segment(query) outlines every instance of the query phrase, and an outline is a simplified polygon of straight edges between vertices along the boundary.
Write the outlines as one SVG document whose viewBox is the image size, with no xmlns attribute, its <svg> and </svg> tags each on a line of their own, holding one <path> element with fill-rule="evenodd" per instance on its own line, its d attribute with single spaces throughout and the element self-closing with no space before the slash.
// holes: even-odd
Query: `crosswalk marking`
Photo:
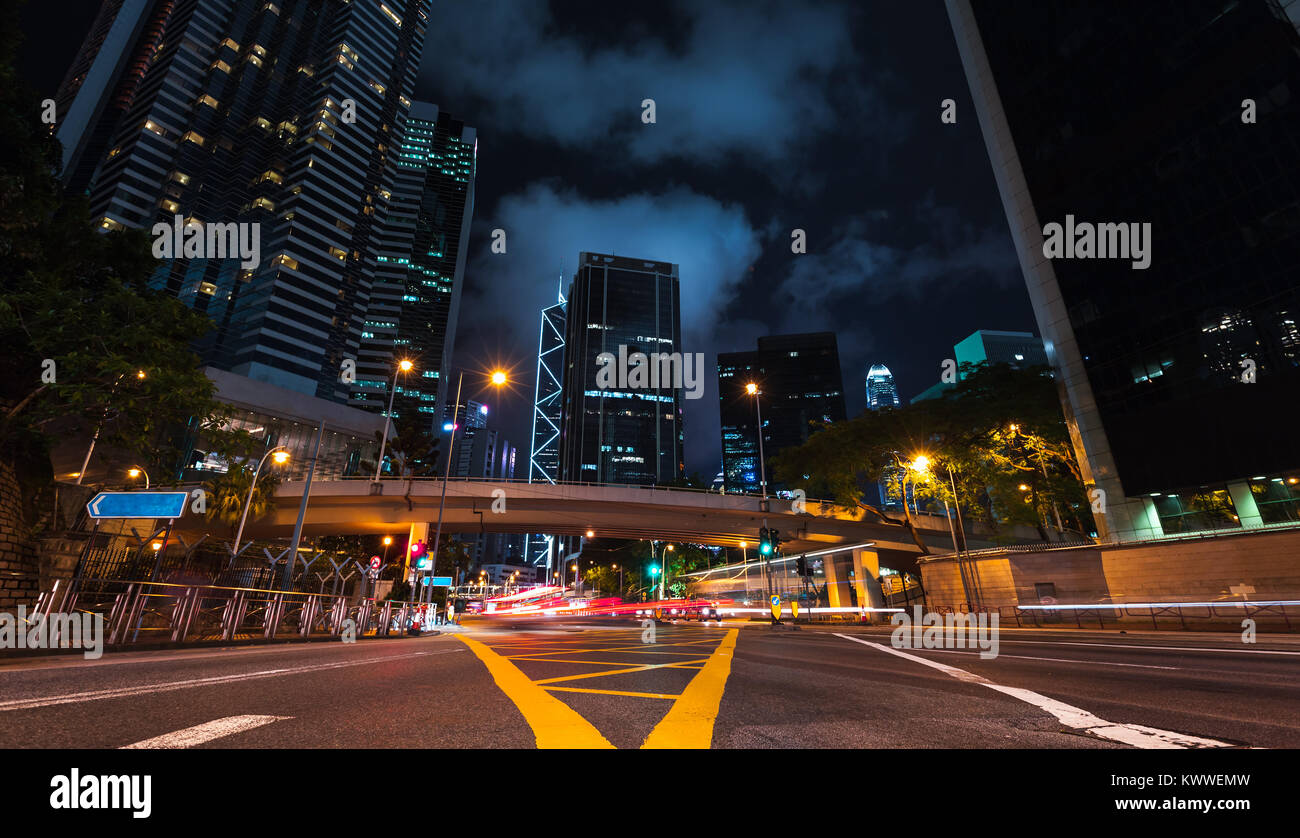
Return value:
<svg viewBox="0 0 1300 838">
<path fill-rule="evenodd" d="M 179 749 L 192 748 L 213 740 L 260 727 L 278 721 L 291 719 L 293 717 L 268 715 L 241 715 L 218 719 L 124 746 L 120 749 Z"/>
</svg>

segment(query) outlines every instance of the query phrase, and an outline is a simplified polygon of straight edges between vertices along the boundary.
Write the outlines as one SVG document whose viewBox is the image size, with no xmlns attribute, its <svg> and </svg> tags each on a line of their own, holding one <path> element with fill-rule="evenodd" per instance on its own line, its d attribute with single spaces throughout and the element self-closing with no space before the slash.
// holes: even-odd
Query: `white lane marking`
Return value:
<svg viewBox="0 0 1300 838">
<path fill-rule="evenodd" d="M 1066 659 L 1032 656 L 999 654 L 997 658 L 1005 658 L 1022 659 L 1079 664 L 1126 667 L 1146 668 L 1166 670 L 1178 670 L 1182 667 L 1137 664 L 1102 661 L 1093 661 L 1081 659 Z M 977 652 L 965 652 L 953 650 L 935 649 L 927 651 L 963 655 L 969 655 L 980 654 Z"/>
<path fill-rule="evenodd" d="M 94 660 L 87 660 L 79 657 L 26 659 L 20 658 L 0 658 L 0 677 L 12 672 L 23 672 L 79 668 L 211 659 L 213 655 L 219 653 L 222 660 L 232 660 L 246 656 L 282 654 L 298 650 L 310 650 L 314 644 L 319 648 L 322 644 L 277 643 L 259 646 L 220 646 L 175 650 L 174 654 L 158 655 L 157 651 L 138 651 L 129 649 L 109 654 Z M 399 643 L 407 642 L 409 638 L 366 638 L 366 646 L 384 647 Z"/>
<path fill-rule="evenodd" d="M 31 699 L 23 699 L 0 702 L 0 712 L 37 708 L 56 705 L 126 697 L 263 678 L 334 669 L 353 666 L 465 651 L 462 647 L 437 652 L 427 651 L 330 663 L 235 674 L 167 683 L 118 688 Z"/>
<path fill-rule="evenodd" d="M 266 715 L 240 715 L 215 720 L 124 746 L 120 749 L 181 749 L 190 748 L 223 737 L 249 730 L 278 721 L 291 719 L 293 717 Z"/>
<path fill-rule="evenodd" d="M 1138 644 L 1125 644 L 1095 643 L 1075 641 L 1027 640 L 1001 639 L 1001 644 L 1017 644 L 1063 646 L 1078 646 L 1112 648 L 1131 650 L 1155 650 L 1226 653 L 1263 654 L 1294 656 L 1300 656 L 1300 651 L 1234 648 L 1161 646 Z M 888 637 L 892 631 L 866 633 L 867 636 Z M 1000 627 L 1000 631 L 1016 631 L 1017 629 Z M 1036 631 L 1033 629 L 1020 629 L 1024 631 Z"/>
<path fill-rule="evenodd" d="M 1198 652 L 1265 654 L 1300 656 L 1300 651 L 1198 647 L 1186 647 L 1158 646 L 1134 644 L 1115 644 L 1062 641 L 1003 640 L 1002 643 L 1014 643 L 1044 645 L 1077 646 L 1116 648 L 1131 650 L 1164 650 Z"/>
<path fill-rule="evenodd" d="M 1232 747 L 1231 743 L 1132 724 L 1117 724 L 1104 720 L 1085 710 L 1045 696 L 1030 690 L 996 684 L 976 674 L 900 651 L 884 645 L 841 634 L 836 635 L 939 670 L 959 680 L 982 685 L 1028 703 L 1053 715 L 1064 725 L 1087 732 L 1098 737 L 1145 749 L 1175 749 Z"/>
</svg>

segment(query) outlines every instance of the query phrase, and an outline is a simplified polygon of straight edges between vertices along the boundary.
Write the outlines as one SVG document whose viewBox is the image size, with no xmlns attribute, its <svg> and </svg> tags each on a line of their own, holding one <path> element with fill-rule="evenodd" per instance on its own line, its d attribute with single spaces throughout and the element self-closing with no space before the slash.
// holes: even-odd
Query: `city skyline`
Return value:
<svg viewBox="0 0 1300 838">
<path fill-rule="evenodd" d="M 555 276 L 571 280 L 578 251 L 647 254 L 682 265 L 684 351 L 702 351 L 711 369 L 719 352 L 740 351 L 764 335 L 816 330 L 836 332 L 845 369 L 867 368 L 872 357 L 905 340 L 916 349 L 891 364 L 902 396 L 922 390 L 936 376 L 944 347 L 983 322 L 994 328 L 1030 329 L 1033 321 L 946 15 L 939 4 L 884 6 L 869 17 L 852 3 L 821 3 L 806 13 L 710 2 L 668 10 L 631 5 L 612 11 L 569 2 L 554 8 L 499 0 L 434 10 L 438 28 L 415 83 L 414 99 L 431 102 L 478 128 L 476 197 L 461 310 L 455 355 L 459 365 L 510 361 L 523 379 L 532 377 L 537 312 L 554 302 Z M 687 473 L 715 474 L 720 463 L 714 383 L 710 380 L 703 400 L 686 405 Z M 93 4 L 62 58 L 50 48 L 26 64 L 57 86 L 94 15 Z M 530 392 L 500 415 L 510 439 L 529 439 L 532 430 Z M 646 54 L 603 42 L 603 35 L 624 27 L 640 32 Z M 509 50 L 481 34 L 501 18 L 513 20 Z M 956 125 L 939 124 L 940 101 L 950 96 L 966 107 Z M 522 119 L 503 104 L 529 83 L 534 86 Z M 909 334 L 892 312 L 915 313 L 929 321 L 926 329 Z M 713 67 L 723 63 L 747 68 L 744 76 L 706 82 Z M 858 387 L 846 389 L 850 416 L 866 407 Z M 757 103 L 747 116 L 719 107 L 730 99 Z M 852 128 L 877 152 L 865 157 L 843 131 Z M 641 102 L 656 98 L 656 124 L 641 123 Z M 807 233 L 807 254 L 791 253 L 791 231 Z M 492 253 L 493 231 L 506 233 L 506 253 Z M 893 66 L 910 80 L 872 72 L 875 66 Z M 771 46 L 763 57 L 745 39 Z M 797 139 L 790 118 L 805 128 Z M 862 208 L 861 194 L 877 196 Z"/>
</svg>

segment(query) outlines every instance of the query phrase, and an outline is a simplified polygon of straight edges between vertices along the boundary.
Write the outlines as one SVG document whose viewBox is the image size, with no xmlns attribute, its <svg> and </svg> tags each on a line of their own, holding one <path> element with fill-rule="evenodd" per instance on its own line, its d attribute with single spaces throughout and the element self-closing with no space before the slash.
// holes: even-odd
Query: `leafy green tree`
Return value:
<svg viewBox="0 0 1300 838">
<path fill-rule="evenodd" d="M 455 538 L 443 537 L 439 546 L 437 558 L 435 564 L 435 575 L 446 576 L 451 576 L 454 583 L 461 571 L 468 571 L 470 564 L 469 545 L 465 542 Z"/>
<path fill-rule="evenodd" d="M 252 488 L 255 464 L 248 465 L 226 457 L 227 471 L 214 477 L 203 484 L 208 497 L 206 517 L 208 521 L 228 525 L 231 536 L 235 536 L 246 502 L 248 506 L 248 521 L 255 521 L 272 511 L 274 507 L 274 492 L 279 483 L 279 476 L 265 467 L 257 476 L 256 487 Z M 249 498 L 250 487 L 253 493 Z"/>
<path fill-rule="evenodd" d="M 6 26 L 0 40 L 0 302 L 0 345 L 4 346 L 6 373 L 0 380 L 0 520 L 16 527 L 26 540 L 35 536 L 34 496 L 54 478 L 49 452 L 54 438 L 85 438 L 100 427 L 99 450 L 119 448 L 143 464 L 165 467 L 154 471 L 160 483 L 179 461 L 181 430 L 190 422 L 212 425 L 222 408 L 190 345 L 211 328 L 210 320 L 146 283 L 155 266 L 145 231 L 98 232 L 83 199 L 65 197 L 57 177 L 62 151 L 47 126 L 39 122 L 40 102 L 17 80 L 12 66 L 17 44 L 16 27 Z"/>
<path fill-rule="evenodd" d="M 942 515 L 946 504 L 959 507 L 965 520 L 983 522 L 996 534 L 1017 523 L 1035 526 L 1045 541 L 1048 527 L 1086 534 L 1092 527 L 1083 481 L 1062 415 L 1055 383 L 1046 367 L 1019 369 L 1006 365 L 964 365 L 960 382 L 942 397 L 898 408 L 865 412 L 854 419 L 827 427 L 798 448 L 784 451 L 774 459 L 777 478 L 814 496 L 827 497 L 848 508 L 863 508 L 885 520 L 895 520 L 862 501 L 864 481 L 884 481 L 893 497 L 908 499 Z M 912 506 L 904 502 L 903 522 L 919 545 Z"/>
</svg>

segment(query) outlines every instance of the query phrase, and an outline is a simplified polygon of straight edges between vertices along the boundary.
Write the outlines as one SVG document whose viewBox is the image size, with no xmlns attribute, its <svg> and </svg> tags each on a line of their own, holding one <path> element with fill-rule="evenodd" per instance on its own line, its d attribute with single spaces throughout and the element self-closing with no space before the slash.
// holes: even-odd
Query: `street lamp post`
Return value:
<svg viewBox="0 0 1300 838">
<path fill-rule="evenodd" d="M 659 598 L 661 601 L 665 598 L 666 578 L 666 552 L 675 550 L 671 544 L 666 544 L 664 549 L 660 555 L 660 587 Z M 653 541 L 652 543 L 652 556 L 653 554 Z"/>
<path fill-rule="evenodd" d="M 81 485 L 98 438 L 101 432 L 102 427 L 108 416 L 108 407 L 106 403 L 100 421 L 97 425 L 88 449 L 85 455 L 81 469 L 77 475 L 76 485 Z M 111 389 L 109 396 L 112 397 L 121 381 L 127 373 L 123 373 L 118 376 Z M 136 375 L 137 379 L 145 379 L 145 374 L 143 370 L 137 370 Z"/>
<path fill-rule="evenodd" d="M 948 505 L 945 499 L 945 510 L 948 521 L 956 559 L 965 597 L 969 603 L 970 595 L 966 581 L 962 558 L 962 550 L 958 543 L 956 531 L 953 527 L 952 517 L 948 513 Z M 957 502 L 957 496 L 954 476 L 950 467 L 945 462 L 945 468 L 950 479 L 950 485 L 953 495 L 958 527 L 962 529 L 962 542 L 965 542 L 964 528 L 961 521 L 960 506 Z M 911 468 L 918 472 L 923 473 L 928 470 L 930 463 L 929 458 L 923 454 L 914 458 Z"/>
<path fill-rule="evenodd" d="M 458 380 L 456 398 L 453 404 L 451 433 L 444 472 L 444 478 L 441 492 L 438 518 L 435 531 L 435 539 L 433 547 L 433 565 L 436 571 L 436 565 L 440 543 L 441 532 L 445 507 L 445 500 L 456 436 L 459 425 L 460 402 L 463 382 L 463 370 L 458 373 Z M 490 375 L 490 380 L 493 385 L 499 388 L 509 382 L 505 371 L 499 369 L 493 371 Z M 429 595 L 431 598 L 431 585 Z"/>
<path fill-rule="evenodd" d="M 267 457 L 274 454 L 273 459 L 276 464 L 282 464 L 289 458 L 284 446 L 276 446 L 265 453 L 260 460 L 255 470 L 239 525 L 232 553 L 232 561 L 238 555 L 240 542 L 242 538 L 242 534 L 251 505 L 251 500 L 255 490 L 258 477 Z M 296 557 L 290 557 L 290 562 L 295 561 Z"/>
<path fill-rule="evenodd" d="M 390 398 L 387 411 L 384 431 L 381 441 L 381 447 L 377 461 L 375 477 L 375 481 L 380 481 L 386 446 L 387 438 L 392 421 L 391 419 L 397 383 L 398 372 L 406 372 L 412 369 L 413 365 L 411 361 L 405 359 L 400 361 L 394 369 L 393 379 L 390 391 Z"/>
<path fill-rule="evenodd" d="M 761 404 L 760 393 L 756 384 L 751 382 L 746 385 L 746 392 L 754 397 L 757 415 L 758 426 L 757 430 L 760 471 L 760 485 L 762 497 L 762 505 L 763 511 L 767 511 L 767 504 L 764 451 L 763 446 L 763 425 L 761 415 Z"/>
<path fill-rule="evenodd" d="M 742 564 L 745 581 L 746 600 L 746 604 L 748 604 L 749 591 L 749 583 L 747 561 L 747 541 L 741 541 L 740 545 L 742 549 Z"/>
<path fill-rule="evenodd" d="M 144 475 L 146 492 L 150 487 L 150 480 L 147 472 L 141 466 L 134 466 L 129 469 L 127 473 L 129 477 L 134 478 Z"/>
</svg>

